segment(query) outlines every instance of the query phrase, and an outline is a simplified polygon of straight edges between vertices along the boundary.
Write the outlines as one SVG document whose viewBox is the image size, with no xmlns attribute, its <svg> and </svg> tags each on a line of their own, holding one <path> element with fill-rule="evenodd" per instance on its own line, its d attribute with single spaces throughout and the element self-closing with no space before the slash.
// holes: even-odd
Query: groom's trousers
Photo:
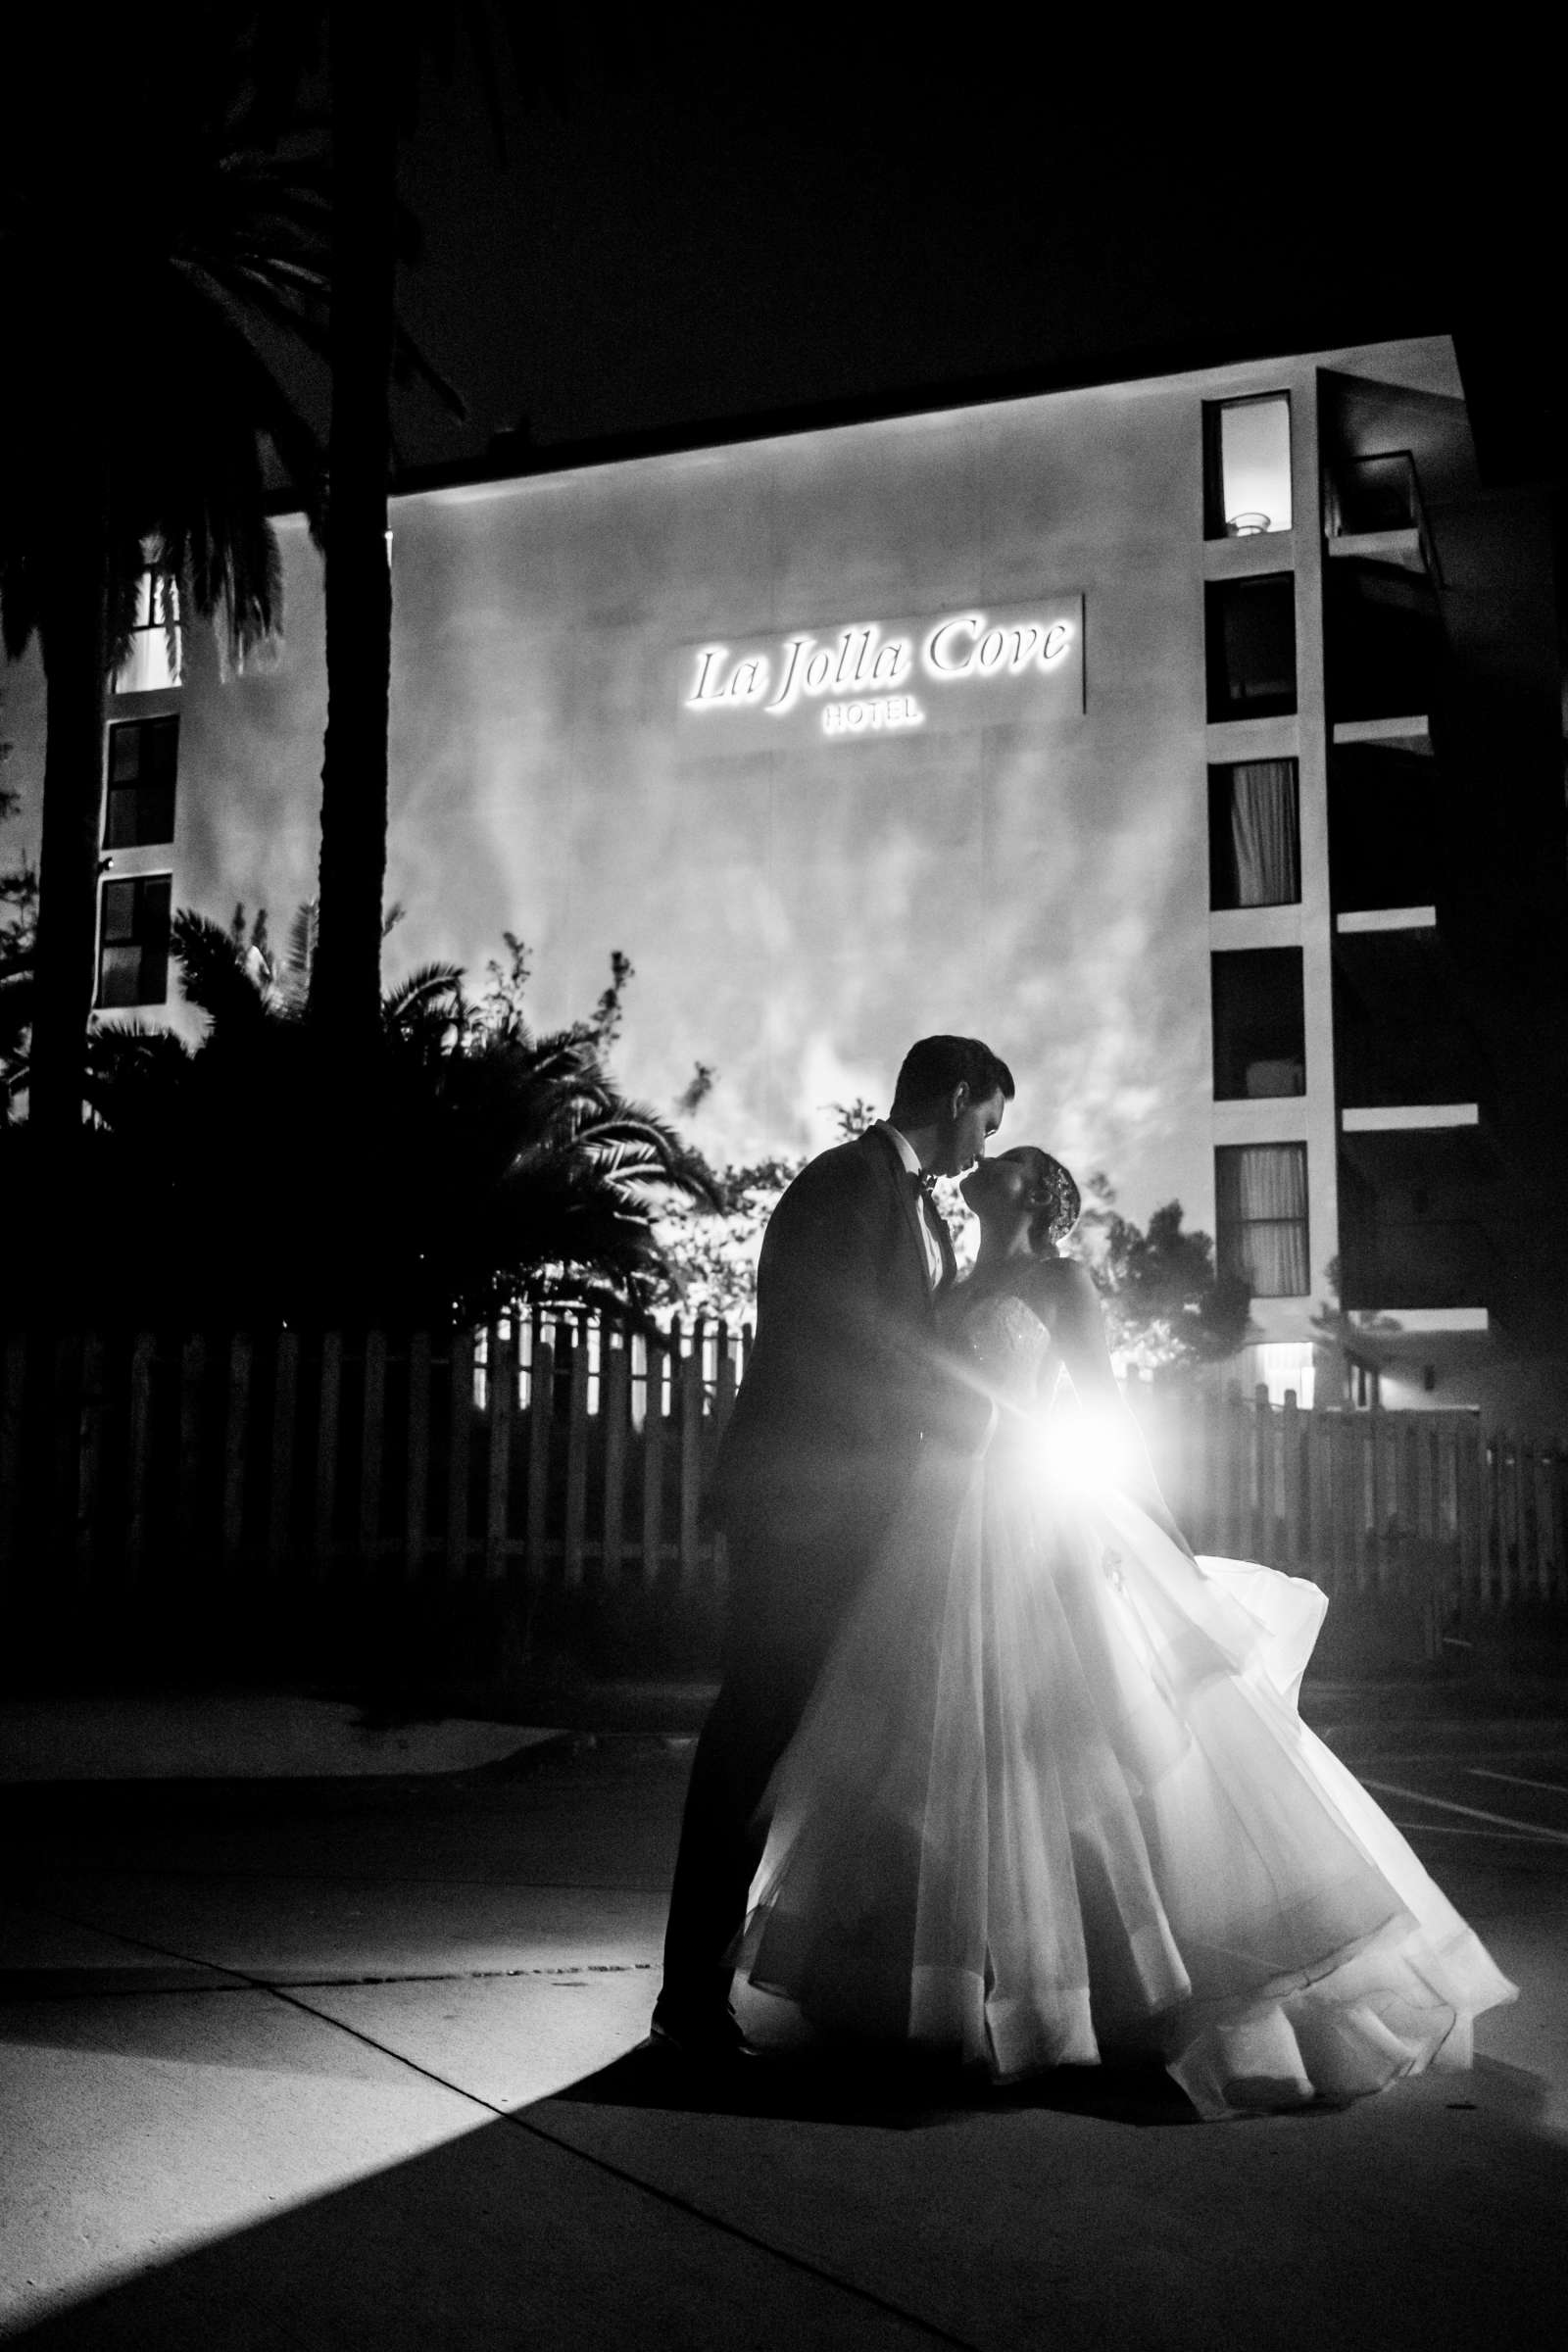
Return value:
<svg viewBox="0 0 1568 2352">
<path fill-rule="evenodd" d="M 696 1747 L 683 1818 L 667 1925 L 661 2008 L 705 2017 L 727 2004 L 733 1970 L 727 1955 L 745 1923 L 747 1896 L 765 1839 L 766 1824 L 759 1812 L 773 1767 L 794 1735 L 864 1568 L 859 1545 L 780 1544 L 754 1532 L 732 1543 L 732 1596 L 723 1682 Z"/>
</svg>

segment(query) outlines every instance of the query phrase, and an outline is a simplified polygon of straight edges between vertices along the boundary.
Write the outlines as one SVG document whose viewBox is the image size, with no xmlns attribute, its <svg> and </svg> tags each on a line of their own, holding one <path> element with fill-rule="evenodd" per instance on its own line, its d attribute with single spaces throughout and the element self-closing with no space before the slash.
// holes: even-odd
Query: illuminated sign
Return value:
<svg viewBox="0 0 1568 2352">
<path fill-rule="evenodd" d="M 765 749 L 807 737 L 840 742 L 931 727 L 947 730 L 1023 718 L 1079 715 L 1083 709 L 1083 599 L 1056 597 L 1024 610 L 976 607 L 920 619 L 795 629 L 764 643 L 711 640 L 679 649 L 678 710 L 695 748 L 699 736 L 710 750 Z"/>
</svg>

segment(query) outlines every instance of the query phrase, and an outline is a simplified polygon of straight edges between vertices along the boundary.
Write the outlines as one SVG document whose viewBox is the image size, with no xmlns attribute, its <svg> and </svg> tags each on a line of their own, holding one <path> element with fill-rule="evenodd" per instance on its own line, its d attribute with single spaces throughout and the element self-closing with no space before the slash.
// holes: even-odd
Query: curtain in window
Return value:
<svg viewBox="0 0 1568 2352">
<path fill-rule="evenodd" d="M 1309 1290 L 1305 1146 L 1296 1144 L 1220 1149 L 1216 1155 L 1216 1187 L 1221 1264 L 1225 1270 L 1242 1274 L 1256 1297 L 1300 1297 Z"/>
<path fill-rule="evenodd" d="M 1236 881 L 1236 904 L 1241 906 L 1292 904 L 1300 901 L 1297 762 L 1293 760 L 1272 760 L 1238 764 L 1230 770 L 1231 843 Z"/>
</svg>

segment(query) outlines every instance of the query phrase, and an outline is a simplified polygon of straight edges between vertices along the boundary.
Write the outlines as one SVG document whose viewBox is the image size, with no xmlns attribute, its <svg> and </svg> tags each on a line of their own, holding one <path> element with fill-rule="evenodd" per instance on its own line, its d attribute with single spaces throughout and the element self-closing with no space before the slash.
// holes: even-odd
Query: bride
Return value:
<svg viewBox="0 0 1568 2352">
<path fill-rule="evenodd" d="M 950 1297 L 951 1337 L 993 1403 L 991 1436 L 979 1458 L 924 1458 L 874 1571 L 770 1787 L 771 1821 L 737 1959 L 737 1980 L 794 2004 L 796 2034 L 907 2047 L 984 2067 L 998 2082 L 1061 2065 L 1157 2056 L 1205 2118 L 1355 2096 L 1426 2068 L 1469 2065 L 1472 2017 L 1515 1993 L 1370 1796 L 1298 1719 L 1296 1692 L 1327 1603 L 1316 1586 L 1254 1565 L 1193 1555 L 1166 1508 L 1115 1381 L 1088 1271 L 1056 1251 L 1079 1212 L 1072 1177 L 1044 1152 L 1028 1146 L 977 1164 L 961 1188 L 982 1231 L 974 1275 Z M 1114 1429 L 1120 1458 L 1109 1478 L 1092 1473 L 1095 1429 Z"/>
</svg>

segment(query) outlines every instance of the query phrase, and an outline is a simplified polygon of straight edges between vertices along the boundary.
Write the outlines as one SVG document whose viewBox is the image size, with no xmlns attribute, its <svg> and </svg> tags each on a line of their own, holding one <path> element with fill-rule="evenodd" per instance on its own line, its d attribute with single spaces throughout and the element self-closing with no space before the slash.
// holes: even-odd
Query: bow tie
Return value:
<svg viewBox="0 0 1568 2352">
<path fill-rule="evenodd" d="M 928 1200 L 932 1200 L 938 1179 L 935 1171 L 925 1170 L 909 1171 L 909 1181 L 914 1191 Z"/>
</svg>

